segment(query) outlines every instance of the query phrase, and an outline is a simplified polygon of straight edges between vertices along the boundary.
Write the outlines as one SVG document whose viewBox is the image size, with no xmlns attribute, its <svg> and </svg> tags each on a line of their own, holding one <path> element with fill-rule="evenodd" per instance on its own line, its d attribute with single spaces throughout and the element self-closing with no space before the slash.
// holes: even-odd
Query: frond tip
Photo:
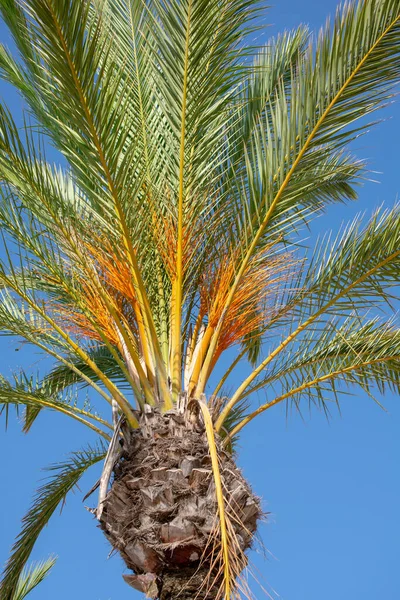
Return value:
<svg viewBox="0 0 400 600">
<path fill-rule="evenodd" d="M 45 561 L 33 563 L 24 569 L 19 578 L 12 600 L 24 600 L 29 593 L 46 578 L 56 562 L 57 558 L 50 558 Z"/>
</svg>

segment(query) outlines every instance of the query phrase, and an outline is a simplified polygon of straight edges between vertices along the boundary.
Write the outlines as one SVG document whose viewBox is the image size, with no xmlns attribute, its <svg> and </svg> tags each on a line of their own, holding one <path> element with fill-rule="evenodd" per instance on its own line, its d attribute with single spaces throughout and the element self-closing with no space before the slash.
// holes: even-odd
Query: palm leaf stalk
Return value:
<svg viewBox="0 0 400 600">
<path fill-rule="evenodd" d="M 0 219 L 4 252 L 0 265 L 0 331 L 18 337 L 54 360 L 50 373 L 34 377 L 21 371 L 0 380 L 0 408 L 9 417 L 10 407 L 24 408 L 23 429 L 29 431 L 43 409 L 58 412 L 89 428 L 109 446 L 73 454 L 38 491 L 4 572 L 0 590 L 3 600 L 16 599 L 24 569 L 39 533 L 88 467 L 104 459 L 98 503 L 94 512 L 107 538 L 133 572 L 125 581 L 151 598 L 236 598 L 249 593 L 242 575 L 261 511 L 260 503 L 235 465 L 233 450 L 238 433 L 257 416 L 285 400 L 298 406 L 305 400 L 324 409 L 351 385 L 368 392 L 400 389 L 400 334 L 392 315 L 400 269 L 400 205 L 377 209 L 369 220 L 359 216 L 336 237 L 319 241 L 308 259 L 297 243 L 303 227 L 334 203 L 357 199 L 357 185 L 368 176 L 366 164 L 350 152 L 349 144 L 368 129 L 373 113 L 391 101 L 400 76 L 400 6 L 398 0 L 364 0 L 339 7 L 332 26 L 328 24 L 315 39 L 304 27 L 280 35 L 262 47 L 248 45 L 263 7 L 255 0 L 101 0 L 0 0 L 1 13 L 15 41 L 16 53 L 0 45 L 0 75 L 17 89 L 25 103 L 24 126 L 18 128 L 8 107 L 0 106 Z M 60 155 L 60 166 L 46 160 L 49 141 Z M 224 371 L 219 368 L 221 355 L 234 351 L 232 364 Z M 265 389 L 267 401 L 254 408 L 252 393 Z M 227 398 L 223 391 L 235 381 L 237 389 Z M 101 404 L 109 413 L 109 420 L 99 413 Z M 82 389 L 91 393 L 82 403 Z"/>
</svg>

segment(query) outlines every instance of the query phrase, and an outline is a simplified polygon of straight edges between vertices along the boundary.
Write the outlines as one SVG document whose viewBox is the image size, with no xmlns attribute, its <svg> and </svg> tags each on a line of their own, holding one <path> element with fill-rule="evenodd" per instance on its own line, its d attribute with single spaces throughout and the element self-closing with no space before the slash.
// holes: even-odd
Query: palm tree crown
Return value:
<svg viewBox="0 0 400 600">
<path fill-rule="evenodd" d="M 40 532 L 56 508 L 87 468 L 107 456 L 100 486 L 99 520 L 119 452 L 117 441 L 142 428 L 146 414 L 168 421 L 170 414 L 182 415 L 188 431 L 195 421 L 209 448 L 218 519 L 222 581 L 210 597 L 235 597 L 235 579 L 241 568 L 239 533 L 233 526 L 220 453 L 230 453 L 236 436 L 251 419 L 280 402 L 309 400 L 325 409 L 327 397 L 337 398 L 343 385 L 400 390 L 400 332 L 390 315 L 400 271 L 400 207 L 379 208 L 368 222 L 357 218 L 335 237 L 319 241 L 309 259 L 296 246 L 301 228 L 332 203 L 356 198 L 356 187 L 366 176 L 367 166 L 348 150 L 348 144 L 368 128 L 374 112 L 392 98 L 400 73 L 400 0 L 363 0 L 340 7 L 334 20 L 315 40 L 305 27 L 286 32 L 261 47 L 249 46 L 262 5 L 254 0 L 0 0 L 1 11 L 17 46 L 18 58 L 0 46 L 0 74 L 20 92 L 28 108 L 24 127 L 18 128 L 9 109 L 0 105 L 0 215 L 5 252 L 0 267 L 0 326 L 3 332 L 22 338 L 54 359 L 54 368 L 40 379 L 21 372 L 0 381 L 0 401 L 7 412 L 10 405 L 25 406 L 23 428 L 28 431 L 43 408 L 59 411 L 97 432 L 100 446 L 75 453 L 38 492 L 6 568 L 1 590 L 4 600 L 13 598 L 18 578 Z M 77 399 L 79 389 L 86 387 L 109 405 L 110 420 Z M 224 393 L 227 380 L 246 359 L 248 374 L 228 399 Z M 154 597 L 171 598 L 148 577 L 141 588 Z M 46 162 L 46 148 L 50 142 L 60 154 L 62 167 Z M 257 408 L 251 407 L 251 393 L 265 388 L 268 400 Z M 218 359 L 233 347 L 234 360 L 227 370 L 218 370 Z M 210 388 L 210 378 L 218 374 L 216 387 Z"/>
</svg>

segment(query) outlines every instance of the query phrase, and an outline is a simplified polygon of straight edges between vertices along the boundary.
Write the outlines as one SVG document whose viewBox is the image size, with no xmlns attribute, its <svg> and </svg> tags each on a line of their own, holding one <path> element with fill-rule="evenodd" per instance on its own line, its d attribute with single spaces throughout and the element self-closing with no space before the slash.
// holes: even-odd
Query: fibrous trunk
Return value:
<svg viewBox="0 0 400 600">
<path fill-rule="evenodd" d="M 121 457 L 114 469 L 114 482 L 104 502 L 100 521 L 101 526 L 112 546 L 118 551 L 133 574 L 123 576 L 128 583 L 148 596 L 162 600 L 204 598 L 215 599 L 221 596 L 223 570 L 217 502 L 207 439 L 199 421 L 189 422 L 187 416 L 172 410 L 163 415 L 152 410 L 142 417 L 141 428 L 125 433 Z M 224 452 L 217 438 L 226 511 L 230 522 L 235 568 L 239 570 L 245 566 L 244 551 L 250 547 L 260 513 L 260 502 L 253 494 L 230 455 Z"/>
</svg>

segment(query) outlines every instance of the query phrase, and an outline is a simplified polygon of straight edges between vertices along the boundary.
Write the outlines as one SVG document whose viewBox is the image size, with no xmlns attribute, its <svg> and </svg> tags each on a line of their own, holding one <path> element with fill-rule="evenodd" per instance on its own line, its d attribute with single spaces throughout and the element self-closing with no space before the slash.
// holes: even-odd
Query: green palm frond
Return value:
<svg viewBox="0 0 400 600">
<path fill-rule="evenodd" d="M 237 123 L 231 140 L 236 139 L 238 143 L 238 151 L 243 157 L 243 151 L 252 139 L 257 126 L 268 118 L 269 114 L 268 107 L 273 106 L 277 98 L 277 92 L 283 87 L 289 86 L 292 78 L 292 70 L 296 68 L 297 63 L 305 54 L 310 33 L 306 26 L 300 26 L 298 29 L 283 33 L 276 38 L 269 39 L 265 47 L 261 48 L 253 60 L 253 67 L 249 74 L 237 99 L 238 109 L 241 118 L 237 119 Z M 234 163 L 239 164 L 239 157 L 233 159 Z M 234 152 L 233 157 L 237 157 Z"/>
<path fill-rule="evenodd" d="M 47 577 L 50 571 L 54 566 L 56 562 L 57 558 L 50 558 L 45 561 L 33 563 L 27 568 L 24 569 L 19 578 L 17 586 L 14 595 L 12 596 L 12 600 L 22 600 L 38 585 Z"/>
<path fill-rule="evenodd" d="M 0 407 L 7 410 L 9 406 L 25 406 L 23 431 L 27 432 L 42 409 L 46 408 L 60 413 L 69 416 L 109 440 L 108 434 L 102 428 L 111 429 L 112 425 L 100 417 L 87 401 L 81 409 L 78 405 L 78 395 L 73 392 L 62 393 L 64 386 L 59 386 L 57 381 L 46 378 L 42 381 L 26 375 L 23 371 L 14 374 L 13 381 L 9 381 L 0 376 Z"/>
<path fill-rule="evenodd" d="M 388 323 L 380 323 L 376 319 L 360 325 L 360 318 L 349 319 L 341 327 L 326 326 L 324 330 L 316 330 L 313 338 L 303 341 L 295 352 L 274 369 L 268 377 L 256 384 L 242 396 L 242 401 L 250 393 L 270 385 L 271 392 L 267 395 L 274 396 L 235 425 L 228 437 L 237 435 L 242 428 L 254 418 L 278 403 L 288 400 L 299 406 L 302 401 L 307 400 L 310 405 L 315 404 L 329 412 L 327 402 L 333 398 L 338 404 L 339 394 L 344 387 L 359 386 L 372 398 L 372 390 L 377 389 L 381 394 L 389 390 L 400 395 L 400 329 Z M 281 387 L 281 393 L 276 395 L 276 384 Z"/>
<path fill-rule="evenodd" d="M 39 260 L 51 271 L 59 274 L 61 257 L 71 255 L 77 260 L 77 244 L 78 236 L 87 240 L 94 231 L 103 231 L 112 238 L 114 231 L 109 222 L 96 211 L 69 171 L 64 171 L 55 165 L 51 165 L 44 160 L 44 151 L 41 147 L 37 148 L 38 140 L 26 125 L 24 135 L 20 133 L 10 113 L 4 107 L 0 107 L 0 171 L 2 181 L 0 219 L 5 230 L 15 241 Z"/>
<path fill-rule="evenodd" d="M 317 245 L 304 279 L 304 299 L 301 304 L 301 314 L 310 313 L 325 306 L 325 314 L 334 306 L 334 314 L 355 309 L 371 308 L 372 304 L 390 301 L 390 297 L 396 286 L 400 259 L 399 245 L 400 241 L 400 205 L 396 204 L 390 209 L 378 208 L 365 226 L 362 216 L 357 217 L 340 232 L 332 242 L 324 239 Z"/>
<path fill-rule="evenodd" d="M 70 357 L 70 361 L 77 370 L 75 372 L 69 365 L 58 365 L 44 378 L 52 385 L 56 385 L 60 390 L 76 384 L 83 388 L 89 385 L 87 381 L 82 379 L 80 373 L 83 373 L 98 384 L 102 383 L 85 363 L 74 357 Z M 106 376 L 117 384 L 119 388 L 123 389 L 130 390 L 130 385 L 124 374 L 121 370 L 120 365 L 116 362 L 114 357 L 105 346 L 97 345 L 93 345 L 87 348 L 88 354 Z"/>
<path fill-rule="evenodd" d="M 345 369 L 353 365 L 373 362 L 371 366 L 377 364 L 380 360 L 384 361 L 383 370 L 391 368 L 390 379 L 378 378 L 379 367 L 375 374 L 371 370 L 371 378 L 368 379 L 367 363 L 364 370 L 365 382 L 376 386 L 380 393 L 384 393 L 386 382 L 392 391 L 398 391 L 398 384 L 400 376 L 396 364 L 400 359 L 399 349 L 400 331 L 396 325 L 378 318 L 368 320 L 358 317 L 349 317 L 341 324 L 329 321 L 316 328 L 300 341 L 292 354 L 283 356 L 273 367 L 267 377 L 259 381 L 243 395 L 248 396 L 251 392 L 262 388 L 275 382 L 279 382 L 285 392 L 299 386 L 303 382 L 312 381 L 328 373 L 337 373 L 341 376 L 340 371 L 344 369 L 343 376 L 347 377 Z"/>
<path fill-rule="evenodd" d="M 250 411 L 250 403 L 245 397 L 242 401 L 235 405 L 224 422 L 224 426 L 220 431 L 220 438 L 225 441 L 227 448 L 231 453 L 235 451 L 238 439 L 238 437 L 235 433 L 231 434 L 235 429 L 246 417 Z M 209 403 L 210 409 L 212 412 L 213 421 L 216 421 L 219 414 L 228 401 L 228 397 L 220 396 L 222 397 L 213 397 Z"/>
<path fill-rule="evenodd" d="M 68 493 L 74 489 L 81 477 L 87 469 L 104 458 L 106 450 L 102 447 L 92 448 L 71 454 L 71 458 L 63 463 L 53 465 L 48 468 L 51 474 L 48 480 L 37 491 L 32 505 L 28 513 L 24 516 L 22 529 L 13 547 L 11 556 L 6 566 L 0 586 L 1 597 L 5 600 L 14 600 L 16 591 L 18 587 L 18 582 L 24 567 L 40 534 L 59 505 L 64 502 Z"/>
<path fill-rule="evenodd" d="M 265 121 L 265 128 L 259 127 L 256 131 L 252 152 L 247 155 L 256 159 L 247 161 L 248 189 L 255 207 L 249 214 L 239 240 L 244 248 L 235 279 L 224 307 L 225 314 L 241 281 L 246 268 L 260 244 L 265 243 L 267 236 L 277 235 L 285 231 L 288 224 L 299 220 L 299 209 L 303 209 L 302 196 L 305 188 L 307 197 L 317 198 L 317 209 L 321 201 L 318 194 L 320 176 L 316 177 L 321 164 L 328 162 L 360 131 L 353 124 L 355 120 L 369 115 L 391 96 L 390 87 L 398 80 L 400 72 L 400 58 L 399 54 L 400 28 L 399 8 L 397 2 L 390 0 L 382 2 L 361 2 L 356 5 L 348 5 L 337 15 L 333 33 L 327 28 L 318 39 L 316 51 L 311 47 L 293 73 L 290 94 L 282 87 L 268 117 Z M 221 318 L 212 337 L 198 391 L 202 392 L 224 322 Z"/>
<path fill-rule="evenodd" d="M 242 398 L 253 381 L 289 347 L 294 341 L 306 334 L 310 340 L 314 338 L 309 329 L 316 327 L 323 340 L 323 334 L 318 328 L 318 323 L 331 315 L 344 317 L 354 311 L 361 314 L 377 303 L 388 303 L 397 284 L 400 264 L 400 206 L 396 205 L 390 210 L 377 210 L 371 220 L 363 228 L 363 219 L 358 216 L 331 245 L 324 240 L 317 246 L 309 267 L 305 272 L 299 292 L 296 289 L 292 297 L 288 299 L 290 329 L 279 345 L 260 363 L 235 392 L 222 413 L 217 423 L 217 427 L 221 426 L 231 407 Z M 287 311 L 283 311 L 285 321 L 288 317 Z"/>
<path fill-rule="evenodd" d="M 398 81 L 400 64 L 398 48 L 400 32 L 398 5 L 394 0 L 384 2 L 363 2 L 347 5 L 337 13 L 333 29 L 328 26 L 321 33 L 315 49 L 311 47 L 297 66 L 298 71 L 292 75 L 291 89 L 278 91 L 279 99 L 272 108 L 266 124 L 266 129 L 259 134 L 259 144 L 264 140 L 269 140 L 264 170 L 253 167 L 254 173 L 260 173 L 263 182 L 259 189 L 259 205 L 265 204 L 265 217 L 260 218 L 255 231 L 262 227 L 262 232 L 279 222 L 279 213 L 285 215 L 289 211 L 302 205 L 303 185 L 310 192 L 313 188 L 311 178 L 313 173 L 317 172 L 319 162 L 333 156 L 369 124 L 355 124 L 359 119 L 370 115 L 393 95 L 392 86 Z"/>
</svg>

